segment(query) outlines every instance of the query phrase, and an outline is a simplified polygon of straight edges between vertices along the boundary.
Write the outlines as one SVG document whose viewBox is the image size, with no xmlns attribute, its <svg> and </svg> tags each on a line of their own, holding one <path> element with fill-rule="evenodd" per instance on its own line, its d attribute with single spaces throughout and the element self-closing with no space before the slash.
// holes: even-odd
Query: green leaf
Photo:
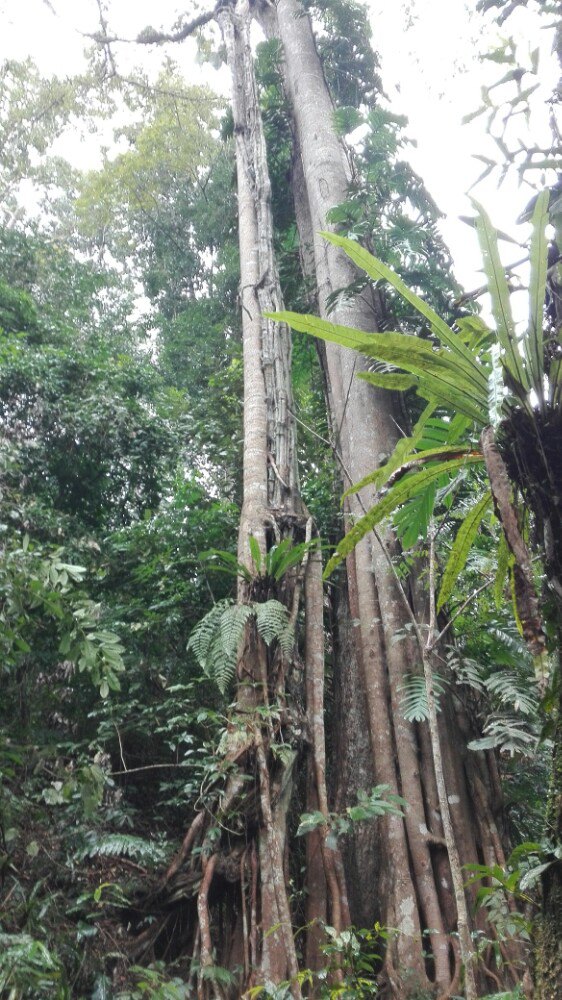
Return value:
<svg viewBox="0 0 562 1000">
<path fill-rule="evenodd" d="M 279 601 L 272 599 L 262 603 L 257 602 L 252 606 L 256 617 L 256 622 L 259 633 L 268 646 L 275 639 L 277 639 L 286 631 L 289 619 L 289 614 L 287 608 Z"/>
<path fill-rule="evenodd" d="M 544 338 L 543 334 L 545 293 L 547 276 L 547 247 L 546 228 L 548 221 L 549 192 L 547 188 L 538 195 L 532 218 L 532 234 L 530 250 L 529 319 L 529 324 L 525 344 L 526 357 L 531 384 L 537 395 L 542 409 L 544 405 Z"/>
<path fill-rule="evenodd" d="M 427 688 L 424 675 L 407 675 L 399 688 L 401 695 L 400 707 L 404 718 L 411 722 L 424 722 L 429 718 L 429 711 L 427 695 Z M 433 683 L 437 710 L 440 711 L 439 700 L 445 691 L 445 683 L 441 677 L 433 673 Z"/>
<path fill-rule="evenodd" d="M 311 813 L 305 813 L 301 815 L 299 825 L 296 834 L 298 836 L 303 836 L 317 829 L 322 826 L 326 825 L 326 820 L 323 814 L 319 811 L 315 811 Z"/>
<path fill-rule="evenodd" d="M 443 576 L 437 603 L 437 610 L 441 609 L 448 600 L 453 592 L 456 582 L 466 563 L 468 555 L 478 531 L 480 524 L 492 501 L 491 491 L 487 491 L 471 509 L 464 519 L 456 535 Z"/>
<path fill-rule="evenodd" d="M 364 380 L 377 387 L 389 390 L 400 391 L 406 391 L 411 388 L 418 385 L 418 377 L 406 374 L 390 372 L 359 372 L 357 377 Z"/>
<path fill-rule="evenodd" d="M 350 494 L 356 492 L 366 485 L 372 483 L 378 491 L 388 480 L 394 471 L 398 469 L 404 462 L 406 455 L 413 453 L 418 446 L 424 432 L 424 428 L 434 412 L 435 402 L 430 402 L 424 409 L 417 421 L 409 437 L 400 438 L 396 444 L 393 453 L 382 467 L 365 477 L 357 484 L 351 487 L 343 496 L 343 501 Z"/>
<path fill-rule="evenodd" d="M 374 280 L 387 280 L 429 323 L 432 330 L 442 343 L 450 349 L 458 358 L 462 358 L 476 383 L 481 389 L 485 388 L 485 377 L 479 364 L 471 351 L 434 310 L 410 289 L 400 277 L 385 264 L 371 255 L 355 241 L 332 233 L 324 232 L 320 234 L 329 242 L 342 248 L 348 256 Z"/>
<path fill-rule="evenodd" d="M 520 891 L 525 891 L 535 886 L 544 872 L 555 863 L 552 860 L 547 862 L 544 862 L 528 870 L 521 878 L 519 885 Z"/>
<path fill-rule="evenodd" d="M 482 206 L 476 200 L 471 199 L 478 213 L 476 226 L 483 258 L 484 270 L 487 278 L 498 339 L 504 353 L 503 361 L 513 380 L 512 388 L 523 401 L 529 389 L 529 381 L 519 349 L 511 310 L 510 293 L 503 266 L 499 254 L 496 232 Z"/>
<path fill-rule="evenodd" d="M 426 538 L 429 524 L 434 512 L 436 498 L 439 481 L 433 481 L 394 513 L 393 521 L 395 529 L 403 549 L 408 550 Z"/>
<path fill-rule="evenodd" d="M 480 378 L 476 379 L 471 368 L 465 363 L 463 358 L 456 357 L 449 351 L 436 349 L 432 344 L 424 340 L 399 333 L 370 334 L 335 324 L 311 315 L 304 315 L 286 311 L 274 314 L 265 314 L 286 323 L 295 329 L 336 344 L 356 350 L 370 357 L 403 369 L 418 378 L 418 393 L 427 399 L 439 399 L 440 403 L 464 414 L 484 427 L 488 421 L 487 392 L 487 375 L 481 367 L 477 365 Z"/>
<path fill-rule="evenodd" d="M 436 464 L 414 473 L 397 482 L 381 500 L 362 517 L 356 523 L 339 543 L 325 570 L 324 577 L 328 577 L 336 566 L 351 553 L 359 541 L 371 530 L 394 511 L 398 507 L 435 480 L 446 474 L 457 471 L 466 466 L 482 462 L 482 457 L 469 454 L 460 458 Z"/>
<path fill-rule="evenodd" d="M 468 445 L 447 445 L 402 455 L 400 465 L 394 467 L 391 475 L 396 477 L 407 472 L 409 467 L 414 468 L 422 466 L 438 458 L 446 457 L 451 458 L 453 452 L 456 458 L 462 454 L 474 454 L 474 450 Z M 365 477 L 358 483 L 349 488 L 344 495 L 344 499 L 348 496 L 357 492 L 365 486 L 371 483 L 378 484 L 379 480 L 387 470 L 390 460 L 383 467 Z M 411 439 L 401 439 L 408 444 Z M 386 481 L 391 477 L 387 474 Z M 384 481 L 379 484 L 384 485 Z M 396 454 L 396 450 L 392 457 Z"/>
<path fill-rule="evenodd" d="M 254 564 L 257 575 L 261 572 L 262 562 L 262 555 L 258 541 L 253 535 L 249 535 L 248 541 L 251 554 Z"/>
<path fill-rule="evenodd" d="M 500 535 L 497 552 L 497 565 L 494 583 L 494 600 L 497 610 L 502 607 L 504 599 L 503 593 L 511 555 L 504 532 L 502 531 Z"/>
</svg>

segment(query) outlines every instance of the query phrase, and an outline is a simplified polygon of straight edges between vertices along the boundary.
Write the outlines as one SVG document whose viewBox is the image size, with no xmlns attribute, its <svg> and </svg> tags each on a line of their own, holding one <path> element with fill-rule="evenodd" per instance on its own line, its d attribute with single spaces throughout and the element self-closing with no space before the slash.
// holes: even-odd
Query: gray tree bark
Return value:
<svg viewBox="0 0 562 1000">
<path fill-rule="evenodd" d="M 443 829 L 438 804 L 435 764 L 430 744 L 416 726 L 404 720 L 400 705 L 401 687 L 407 675 L 419 671 L 420 655 L 408 641 L 396 641 L 410 621 L 388 561 L 388 554 L 374 536 L 363 540 L 347 564 L 348 590 L 353 609 L 355 664 L 360 666 L 367 705 L 371 753 L 376 781 L 402 794 L 408 802 L 405 819 L 390 817 L 380 824 L 378 848 L 383 862 L 376 888 L 365 886 L 365 895 L 371 894 L 371 913 L 378 896 L 380 920 L 399 931 L 386 952 L 386 973 L 395 995 L 402 997 L 435 983 L 443 996 L 458 986 L 460 968 L 450 936 L 456 928 L 456 908 L 449 866 L 443 867 Z M 278 0 L 276 8 L 262 7 L 260 17 L 268 34 L 278 34 L 283 48 L 285 85 L 291 108 L 304 181 L 295 203 L 302 235 L 312 231 L 315 270 L 320 314 L 337 323 L 373 332 L 378 326 L 381 313 L 376 299 L 368 291 L 353 298 L 337 295 L 357 278 L 353 265 L 339 250 L 324 241 L 319 232 L 332 228 L 327 221 L 331 209 L 346 200 L 350 176 L 348 159 L 333 126 L 333 108 L 308 18 L 297 0 Z M 336 449 L 341 454 L 345 486 L 362 479 L 392 452 L 398 436 L 398 415 L 388 394 L 354 377 L 367 363 L 335 345 L 326 345 L 324 359 Z M 477 861 L 479 851 L 491 849 L 489 832 L 474 819 L 472 794 L 462 761 L 447 732 L 449 757 L 444 774 L 458 851 L 463 863 Z M 347 502 L 348 522 L 373 504 L 373 493 L 367 488 Z M 390 536 L 385 539 L 386 549 L 396 554 L 396 544 Z M 425 961 L 429 943 L 433 962 Z"/>
</svg>

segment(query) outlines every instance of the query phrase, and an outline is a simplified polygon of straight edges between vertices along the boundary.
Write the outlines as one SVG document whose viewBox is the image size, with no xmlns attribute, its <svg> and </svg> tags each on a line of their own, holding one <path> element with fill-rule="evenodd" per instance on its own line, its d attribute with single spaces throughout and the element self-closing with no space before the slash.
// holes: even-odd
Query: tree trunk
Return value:
<svg viewBox="0 0 562 1000">
<path fill-rule="evenodd" d="M 434 759 L 430 746 L 419 727 L 404 721 L 400 706 L 402 686 L 408 674 L 420 671 L 420 653 L 404 636 L 409 617 L 387 559 L 388 553 L 374 536 L 363 540 L 347 563 L 347 587 L 352 613 L 355 653 L 348 666 L 363 671 L 360 683 L 353 676 L 345 687 L 365 690 L 374 780 L 403 795 L 408 803 L 405 819 L 392 816 L 379 823 L 378 844 L 381 868 L 376 887 L 366 883 L 357 910 L 363 913 L 378 909 L 382 923 L 399 931 L 386 950 L 386 975 L 395 995 L 402 998 L 435 984 L 444 997 L 458 987 L 459 969 L 450 934 L 457 930 L 454 895 L 449 868 L 443 868 L 443 830 L 439 811 Z M 275 24 L 270 6 L 262 9 L 261 18 L 269 33 L 279 34 L 284 54 L 284 77 L 303 169 L 306 206 L 301 195 L 296 204 L 300 229 L 313 231 L 314 259 L 320 314 L 336 323 L 371 331 L 376 329 L 381 317 L 380 303 L 368 291 L 353 298 L 336 295 L 357 277 L 351 261 L 321 238 L 320 231 L 329 229 L 328 212 L 346 199 L 350 175 L 347 157 L 332 125 L 333 108 L 307 16 L 297 0 L 278 0 Z M 388 394 L 354 377 L 367 363 L 356 355 L 328 344 L 323 355 L 336 447 L 341 456 L 345 486 L 360 479 L 391 453 L 398 437 L 398 416 Z M 474 793 L 454 735 L 447 732 L 446 786 L 458 851 L 462 864 L 493 856 L 495 850 L 490 832 L 475 816 Z M 359 516 L 374 497 L 368 488 L 347 502 L 347 519 Z M 385 548 L 396 555 L 396 542 L 387 536 Z M 440 730 L 445 734 L 446 716 Z"/>
<path fill-rule="evenodd" d="M 324 642 L 320 552 L 313 548 L 313 526 L 299 493 L 291 383 L 291 340 L 287 327 L 263 316 L 283 308 L 274 256 L 270 182 L 249 37 L 250 11 L 246 0 L 217 13 L 232 77 L 232 104 L 237 173 L 244 378 L 244 445 L 243 496 L 238 545 L 240 561 L 252 568 L 252 577 L 239 583 L 239 605 L 275 599 L 284 602 L 293 628 L 297 624 L 300 601 L 304 594 L 306 625 L 304 665 L 296 641 L 290 657 L 277 643 L 268 648 L 250 619 L 238 652 L 236 700 L 222 749 L 229 774 L 204 812 L 196 816 L 159 890 L 166 907 L 188 899 L 186 922 L 190 928 L 192 956 L 199 961 L 197 997 L 202 1000 L 228 995 L 234 998 L 254 985 L 287 983 L 291 996 L 300 998 L 299 965 L 289 893 L 289 874 L 302 878 L 298 865 L 291 874 L 286 867 L 289 812 L 296 784 L 294 775 L 297 759 L 308 772 L 308 796 L 326 820 L 308 851 L 309 918 L 311 923 L 305 954 L 314 968 L 321 966 L 321 931 L 327 918 L 339 929 L 350 922 L 340 851 L 328 845 L 329 816 L 326 786 L 323 706 Z M 267 571 L 267 552 L 284 539 L 308 543 L 300 566 L 288 570 L 279 580 Z M 214 966 L 243 965 L 237 984 L 228 989 L 214 981 Z M 168 923 L 168 917 L 147 932 L 139 949 L 154 945 Z M 227 897 L 226 920 L 217 921 L 214 904 Z M 303 666 L 306 705 L 302 692 Z"/>
</svg>

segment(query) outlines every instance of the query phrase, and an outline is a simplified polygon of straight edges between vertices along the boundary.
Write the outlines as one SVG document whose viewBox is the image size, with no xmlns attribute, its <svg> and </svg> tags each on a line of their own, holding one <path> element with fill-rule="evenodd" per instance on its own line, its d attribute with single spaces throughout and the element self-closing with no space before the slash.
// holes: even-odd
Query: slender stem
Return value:
<svg viewBox="0 0 562 1000">
<path fill-rule="evenodd" d="M 470 929 L 470 922 L 464 887 L 461 862 L 454 831 L 445 782 L 441 744 L 439 734 L 436 699 L 431 658 L 435 642 L 436 613 L 435 592 L 435 568 L 434 527 L 430 524 L 429 533 L 429 625 L 427 641 L 422 651 L 422 657 L 428 707 L 428 718 L 439 804 L 450 867 L 457 910 L 457 919 L 460 951 L 465 973 L 465 990 L 466 1000 L 475 1000 L 478 994 L 473 961 L 474 953 Z"/>
</svg>

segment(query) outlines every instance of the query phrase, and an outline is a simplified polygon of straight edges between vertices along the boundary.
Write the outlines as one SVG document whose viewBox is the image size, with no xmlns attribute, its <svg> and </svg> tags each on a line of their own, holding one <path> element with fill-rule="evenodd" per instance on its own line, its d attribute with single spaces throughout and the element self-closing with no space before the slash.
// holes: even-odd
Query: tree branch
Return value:
<svg viewBox="0 0 562 1000">
<path fill-rule="evenodd" d="M 211 10 L 204 12 L 186 23 L 178 31 L 169 33 L 156 30 L 149 26 L 145 28 L 134 38 L 129 38 L 116 35 L 109 35 L 106 30 L 105 20 L 100 18 L 103 30 L 98 32 L 84 34 L 100 45 L 106 47 L 115 42 L 129 44 L 161 44 L 167 42 L 177 43 L 192 35 L 196 30 L 213 20 L 219 9 L 224 3 L 220 0 Z"/>
</svg>

